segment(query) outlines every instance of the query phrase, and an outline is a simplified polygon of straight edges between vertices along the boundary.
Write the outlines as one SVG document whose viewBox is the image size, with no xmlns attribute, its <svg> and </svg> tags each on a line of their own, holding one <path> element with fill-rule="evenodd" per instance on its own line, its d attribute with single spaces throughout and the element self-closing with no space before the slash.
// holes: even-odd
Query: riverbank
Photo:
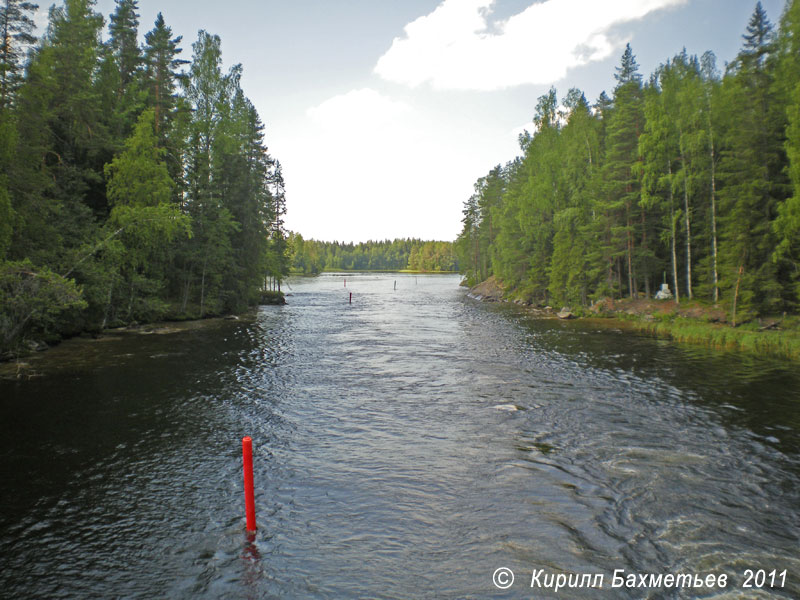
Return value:
<svg viewBox="0 0 800 600">
<path fill-rule="evenodd" d="M 146 335 L 172 333 L 200 327 L 222 320 L 238 320 L 254 315 L 257 306 L 286 304 L 284 292 L 276 291 L 262 291 L 258 305 L 239 313 L 209 314 L 201 318 L 184 313 L 142 323 L 133 322 L 126 325 L 111 327 L 100 330 L 81 330 L 69 335 L 57 335 L 53 334 L 34 336 L 22 340 L 16 347 L 0 353 L 0 367 L 7 363 L 20 364 L 20 359 L 26 359 L 60 345 L 65 341 L 72 339 L 103 339 L 123 333 L 130 333 Z M 4 370 L 0 377 L 8 374 Z"/>
<path fill-rule="evenodd" d="M 616 300 L 605 298 L 593 303 L 588 309 L 560 310 L 550 307 L 536 307 L 517 296 L 513 290 L 505 290 L 500 282 L 493 276 L 480 284 L 471 288 L 468 295 L 478 300 L 494 302 L 511 302 L 524 306 L 539 318 L 558 318 L 564 315 L 611 323 L 629 330 L 671 339 L 680 343 L 700 344 L 717 349 L 756 353 L 800 361 L 800 318 L 796 315 L 785 315 L 768 318 L 764 317 L 733 327 L 728 321 L 726 312 L 718 305 L 708 305 L 695 301 L 679 303 L 671 300 L 627 299 Z"/>
<path fill-rule="evenodd" d="M 138 324 L 107 329 L 94 333 L 85 332 L 69 338 L 65 338 L 58 343 L 0 362 L 0 379 L 9 380 L 31 380 L 59 370 L 79 370 L 91 364 L 100 364 L 104 361 L 114 363 L 115 357 L 106 355 L 106 347 L 121 340 L 150 336 L 157 337 L 203 330 L 212 330 L 217 327 L 222 327 L 232 321 L 248 322 L 255 319 L 257 312 L 253 309 L 240 314 L 179 321 L 162 321 L 146 324 Z M 129 355 L 120 355 L 125 359 Z"/>
</svg>

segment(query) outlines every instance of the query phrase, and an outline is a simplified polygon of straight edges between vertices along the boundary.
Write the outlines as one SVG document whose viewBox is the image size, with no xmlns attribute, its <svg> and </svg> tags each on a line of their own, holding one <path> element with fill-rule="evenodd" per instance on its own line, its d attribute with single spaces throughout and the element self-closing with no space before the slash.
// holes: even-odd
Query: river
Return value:
<svg viewBox="0 0 800 600">
<path fill-rule="evenodd" d="M 37 378 L 0 382 L 0 557 L 0 596 L 12 598 L 583 598 L 800 598 L 800 371 L 796 364 L 675 344 L 583 321 L 536 320 L 517 307 L 469 300 L 456 275 L 330 274 L 292 279 L 288 305 L 261 307 L 255 316 L 159 335 L 123 333 L 101 340 L 76 340 L 36 357 Z M 727 575 L 725 588 L 612 587 L 613 573 Z M 258 534 L 249 538 L 244 529 L 240 438 L 253 436 Z M 533 572 L 549 574 L 603 574 L 603 588 L 530 589 Z M 747 570 L 787 574 L 761 590 L 744 588 Z M 516 581 L 504 591 L 493 585 L 493 575 L 499 567 L 510 569 Z"/>
</svg>

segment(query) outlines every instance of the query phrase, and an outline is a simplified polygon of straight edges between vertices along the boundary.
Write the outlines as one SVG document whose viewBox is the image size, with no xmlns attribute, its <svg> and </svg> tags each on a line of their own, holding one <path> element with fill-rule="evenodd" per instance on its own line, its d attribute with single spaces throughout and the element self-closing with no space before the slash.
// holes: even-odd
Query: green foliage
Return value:
<svg viewBox="0 0 800 600">
<path fill-rule="evenodd" d="M 305 240 L 298 234 L 291 234 L 288 240 L 292 255 L 292 269 L 306 274 L 316 274 L 324 270 L 387 271 L 409 270 L 427 272 L 457 271 L 457 259 L 452 242 L 424 241 L 417 239 L 403 239 L 363 242 L 359 244 Z"/>
<path fill-rule="evenodd" d="M 46 36 L 34 47 L 25 77 L 11 82 L 19 64 L 17 51 L 33 41 L 26 19 L 30 3 L 5 1 L 0 13 L 13 34 L 0 51 L 0 260 L 8 258 L 7 290 L 16 290 L 31 302 L 30 314 L 6 317 L 3 347 L 13 345 L 28 331 L 47 331 L 49 335 L 167 317 L 182 318 L 239 310 L 258 301 L 268 279 L 277 282 L 288 273 L 288 246 L 282 219 L 285 212 L 285 187 L 279 165 L 267 154 L 260 117 L 240 88 L 241 66 L 222 74 L 221 39 L 201 31 L 188 75 L 181 72 L 180 44 L 160 14 L 141 48 L 138 41 L 138 0 L 117 0 L 110 22 L 108 43 L 100 40 L 104 18 L 94 10 L 94 0 L 66 0 L 50 10 Z"/>
<path fill-rule="evenodd" d="M 11 200 L 5 182 L 0 179 L 0 260 L 4 259 L 10 245 L 13 231 L 12 226 L 14 218 L 14 212 L 11 204 Z"/>
<path fill-rule="evenodd" d="M 734 350 L 797 360 L 800 359 L 800 332 L 795 330 L 779 331 L 758 331 L 746 328 L 733 328 L 723 325 L 700 322 L 694 319 L 678 318 L 664 318 L 651 322 L 635 320 L 630 324 L 637 329 L 683 342 L 700 344 L 723 350 Z"/>
<path fill-rule="evenodd" d="M 38 8 L 37 4 L 31 2 L 16 0 L 5 0 L 0 7 L 0 31 L 2 35 L 0 42 L 0 111 L 4 110 L 13 104 L 16 92 L 22 80 L 23 62 L 27 49 L 35 43 L 36 39 L 33 33 L 35 26 L 33 15 Z"/>
<path fill-rule="evenodd" d="M 554 89 L 538 99 L 534 120 L 537 131 L 520 136 L 521 156 L 477 181 L 474 194 L 464 202 L 463 229 L 454 245 L 467 281 L 474 284 L 494 274 L 509 293 L 542 304 L 583 306 L 600 297 L 652 296 L 663 281 L 668 283 L 677 300 L 699 298 L 721 305 L 737 325 L 759 315 L 796 310 L 800 299 L 800 125 L 800 0 L 789 0 L 777 36 L 759 3 L 746 27 L 742 50 L 720 79 L 710 51 L 698 58 L 683 51 L 661 65 L 643 86 L 631 46 L 626 47 L 616 71 L 613 96 L 602 94 L 592 110 L 579 90 L 570 90 L 560 106 Z"/>
<path fill-rule="evenodd" d="M 172 189 L 174 184 L 170 177 L 163 159 L 166 152 L 163 148 L 157 147 L 154 132 L 154 112 L 149 110 L 141 113 L 134 134 L 126 141 L 123 153 L 105 166 L 105 175 L 108 181 L 107 188 L 107 197 L 111 206 L 134 206 L 139 207 L 156 206 L 170 202 Z"/>
<path fill-rule="evenodd" d="M 81 292 L 74 281 L 60 276 L 45 267 L 37 270 L 29 260 L 0 263 L 0 350 L 12 349 L 16 343 L 30 333 L 45 334 L 56 325 L 60 316 L 66 311 L 85 308 L 86 303 L 81 296 Z"/>
</svg>

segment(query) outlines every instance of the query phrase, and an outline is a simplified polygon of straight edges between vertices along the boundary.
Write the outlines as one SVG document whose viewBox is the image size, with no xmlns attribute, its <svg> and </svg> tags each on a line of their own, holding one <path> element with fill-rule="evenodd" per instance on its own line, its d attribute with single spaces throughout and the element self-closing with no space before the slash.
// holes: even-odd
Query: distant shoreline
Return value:
<svg viewBox="0 0 800 600">
<path fill-rule="evenodd" d="M 415 274 L 452 274 L 457 275 L 459 271 L 420 271 L 405 269 L 396 270 L 386 269 L 376 269 L 372 270 L 366 269 L 324 269 L 317 274 L 311 273 L 295 272 L 291 272 L 289 276 L 306 276 L 310 277 L 323 274 L 344 273 L 392 273 Z"/>
</svg>

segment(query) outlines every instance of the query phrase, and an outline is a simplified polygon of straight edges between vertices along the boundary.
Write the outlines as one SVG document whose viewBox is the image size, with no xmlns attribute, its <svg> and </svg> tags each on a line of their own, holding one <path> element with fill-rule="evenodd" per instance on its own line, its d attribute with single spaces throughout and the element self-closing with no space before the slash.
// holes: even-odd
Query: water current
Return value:
<svg viewBox="0 0 800 600">
<path fill-rule="evenodd" d="M 328 274 L 291 280 L 287 306 L 266 306 L 239 321 L 219 320 L 165 334 L 119 333 L 96 340 L 71 340 L 31 360 L 37 377 L 0 381 L 0 598 L 800 598 L 800 368 L 788 362 L 679 345 L 590 322 L 535 319 L 516 306 L 472 301 L 455 275 Z M 611 587 L 615 573 L 727 575 L 726 587 Z M 242 489 L 241 437 L 253 437 L 258 533 L 246 535 Z M 555 590 L 537 586 L 557 575 L 603 575 L 602 587 Z M 761 588 L 747 588 L 747 569 L 767 575 Z M 515 575 L 507 590 L 508 574 L 492 581 L 501 566 Z M 769 572 L 787 573 L 770 587 Z"/>
</svg>

